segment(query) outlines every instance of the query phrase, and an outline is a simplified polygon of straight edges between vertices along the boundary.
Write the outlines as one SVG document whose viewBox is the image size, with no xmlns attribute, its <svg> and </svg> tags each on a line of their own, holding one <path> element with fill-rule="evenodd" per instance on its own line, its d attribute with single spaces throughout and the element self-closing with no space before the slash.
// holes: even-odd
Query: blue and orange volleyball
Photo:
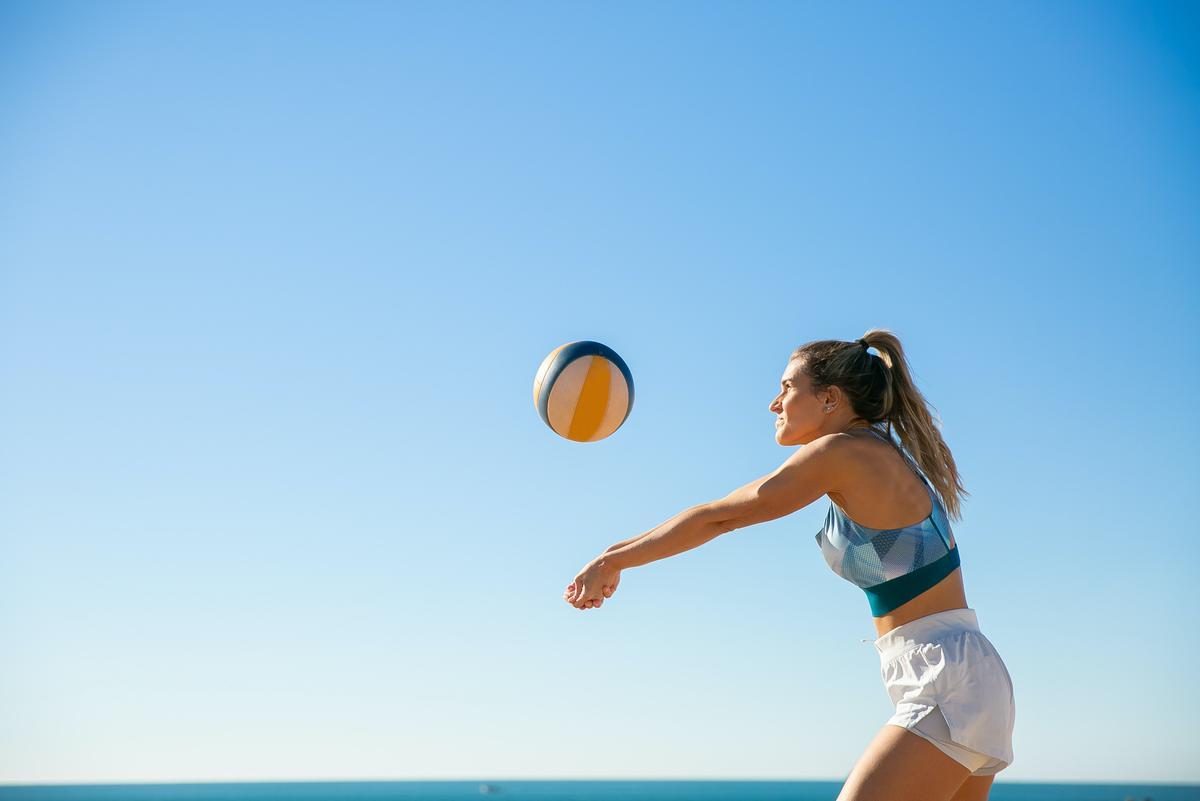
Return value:
<svg viewBox="0 0 1200 801">
<path fill-rule="evenodd" d="M 595 341 L 579 341 L 562 345 L 551 352 L 542 363 L 536 374 L 533 389 L 534 403 L 543 421 L 560 436 L 576 442 L 594 442 L 610 436 L 625 422 L 632 408 L 634 396 L 633 380 L 629 369 L 623 359 L 609 347 Z"/>
</svg>

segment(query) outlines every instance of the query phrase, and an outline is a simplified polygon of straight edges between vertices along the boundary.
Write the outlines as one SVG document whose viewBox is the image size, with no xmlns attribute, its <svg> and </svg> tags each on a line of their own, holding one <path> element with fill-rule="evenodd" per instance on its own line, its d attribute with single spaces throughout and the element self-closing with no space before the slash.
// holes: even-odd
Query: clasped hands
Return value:
<svg viewBox="0 0 1200 801">
<path fill-rule="evenodd" d="M 604 600 L 612 596 L 620 582 L 620 569 L 606 562 L 602 555 L 588 563 L 567 587 L 563 596 L 566 601 L 577 609 L 599 608 Z"/>
</svg>

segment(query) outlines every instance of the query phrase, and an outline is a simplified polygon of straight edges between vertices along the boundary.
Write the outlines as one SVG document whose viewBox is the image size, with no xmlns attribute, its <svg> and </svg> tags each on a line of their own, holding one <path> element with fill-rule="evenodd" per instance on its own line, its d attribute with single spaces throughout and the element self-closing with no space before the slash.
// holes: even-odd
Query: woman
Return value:
<svg viewBox="0 0 1200 801">
<path fill-rule="evenodd" d="M 599 608 L 617 588 L 622 570 L 685 552 L 727 532 L 782 517 L 828 495 L 832 504 L 817 541 L 830 568 L 866 591 L 874 619 L 883 680 L 896 711 L 868 747 L 845 782 L 838 801 L 885 799 L 892 801 L 976 801 L 987 798 L 995 774 L 1012 762 L 1011 738 L 1015 712 L 1011 680 L 1000 656 L 980 630 L 974 610 L 967 607 L 957 547 L 947 518 L 960 519 L 960 496 L 966 497 L 950 451 L 934 425 L 925 400 L 912 381 L 900 342 L 891 332 L 876 329 L 852 343 L 829 340 L 810 342 L 792 354 L 770 409 L 776 416 L 776 441 L 781 445 L 802 445 L 777 470 L 713 502 L 690 508 L 642 535 L 618 543 L 583 568 L 563 595 L 577 609 Z"/>
</svg>

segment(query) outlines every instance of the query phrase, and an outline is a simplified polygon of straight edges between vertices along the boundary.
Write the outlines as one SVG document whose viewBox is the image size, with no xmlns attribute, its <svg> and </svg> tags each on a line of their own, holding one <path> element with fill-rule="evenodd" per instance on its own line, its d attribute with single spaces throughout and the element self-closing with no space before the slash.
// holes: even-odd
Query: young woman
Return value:
<svg viewBox="0 0 1200 801">
<path fill-rule="evenodd" d="M 832 571 L 865 590 L 875 623 L 882 678 L 896 711 L 866 749 L 844 784 L 838 801 L 979 801 L 987 798 L 995 774 L 1010 764 L 1015 708 L 1011 679 L 998 652 L 980 630 L 974 610 L 967 607 L 957 547 L 948 518 L 960 519 L 960 497 L 966 497 L 952 455 L 932 420 L 925 399 L 913 383 L 900 342 L 891 332 L 875 329 L 853 343 L 826 339 L 805 344 L 791 356 L 770 409 L 777 415 L 775 440 L 783 446 L 802 445 L 777 470 L 736 490 L 720 500 L 687 509 L 644 534 L 616 544 L 582 569 L 563 594 L 568 603 L 581 610 L 600 607 L 618 587 L 621 571 L 690 550 L 727 532 L 782 517 L 828 495 L 832 503 L 816 542 Z"/>
</svg>

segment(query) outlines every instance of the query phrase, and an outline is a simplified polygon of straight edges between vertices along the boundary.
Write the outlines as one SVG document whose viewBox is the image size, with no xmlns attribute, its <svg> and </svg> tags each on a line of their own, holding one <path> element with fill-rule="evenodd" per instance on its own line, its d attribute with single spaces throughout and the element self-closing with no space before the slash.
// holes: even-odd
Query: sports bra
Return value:
<svg viewBox="0 0 1200 801">
<path fill-rule="evenodd" d="M 889 613 L 937 584 L 960 565 L 959 555 L 945 511 L 936 493 L 911 457 L 897 446 L 899 452 L 925 485 L 933 503 L 930 515 L 917 524 L 893 529 L 872 529 L 854 522 L 832 500 L 824 525 L 815 536 L 826 562 L 833 571 L 865 591 L 873 616 L 879 617 Z M 890 438 L 872 428 L 871 433 L 895 446 Z"/>
</svg>

